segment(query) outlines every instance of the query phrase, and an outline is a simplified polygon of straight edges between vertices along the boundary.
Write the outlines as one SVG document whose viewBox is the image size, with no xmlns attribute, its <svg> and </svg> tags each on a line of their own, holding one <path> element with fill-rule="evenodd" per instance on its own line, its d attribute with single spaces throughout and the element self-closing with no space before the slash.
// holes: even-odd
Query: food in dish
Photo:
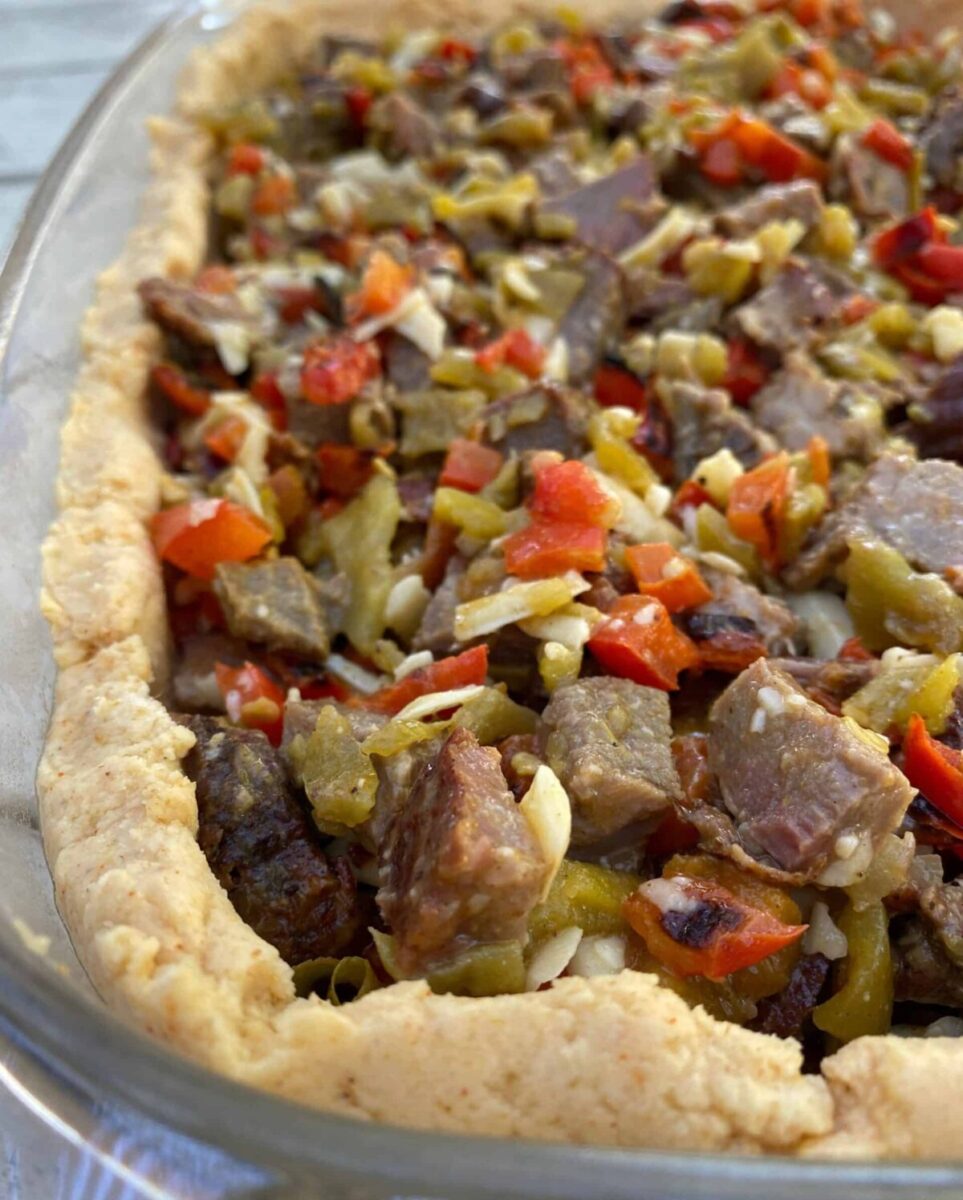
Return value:
<svg viewBox="0 0 963 1200">
<path fill-rule="evenodd" d="M 963 339 L 956 221 L 963 128 L 955 38 L 928 44 L 846 4 L 766 9 L 676 4 L 648 23 L 513 18 L 484 37 L 425 30 L 380 40 L 325 36 L 296 67 L 232 103 L 195 102 L 185 133 L 211 176 L 207 261 L 136 278 L 150 345 L 149 394 L 163 441 L 155 495 L 131 526 L 129 554 L 155 603 L 162 562 L 172 651 L 122 588 L 123 619 L 78 629 L 51 554 L 47 596 L 67 670 L 42 784 L 52 796 L 93 720 L 124 742 L 123 690 L 139 696 L 119 808 L 134 863 L 189 884 L 160 906 L 131 868 L 126 901 L 104 884 L 126 868 L 48 818 L 84 877 L 121 905 L 112 926 L 78 898 L 102 977 L 157 1031 L 236 1074 L 273 1087 L 300 1043 L 341 1070 L 337 1086 L 286 1080 L 282 1089 L 326 1105 L 419 1124 L 657 1144 L 792 1149 L 832 1132 L 879 1151 L 890 1134 L 845 1126 L 846 1062 L 890 1070 L 885 1032 L 955 1033 L 960 1000 L 955 859 L 963 789 L 958 726 L 960 468 L 954 409 Z M 717 1083 L 706 1121 L 688 1105 L 677 1132 L 643 1131 L 636 1115 L 576 1132 L 543 1095 L 526 1127 L 516 1069 L 498 1052 L 494 1078 L 512 1075 L 510 1116 L 453 1102 L 432 1061 L 443 1021 L 469 1073 L 479 1069 L 466 1044 L 485 1020 L 515 1032 L 531 1013 L 550 1054 L 564 1011 L 606 1062 L 588 1088 L 631 1078 L 607 1040 L 625 1025 L 658 1061 L 637 1104 L 659 1103 L 673 1076 L 665 1030 L 674 1026 L 711 1076 L 730 1053 L 754 1098 L 746 1111 Z M 423 1027 L 412 1047 L 434 1098 L 418 1113 L 353 1097 L 347 1083 L 387 1013 Z M 176 944 L 192 888 L 230 933 L 236 965 L 198 929 L 205 953 Z M 168 715 L 144 694 L 145 648 L 165 671 Z M 140 824 L 136 776 L 143 770 L 166 838 Z M 111 779 L 99 726 L 86 766 Z M 195 819 L 197 854 L 182 868 L 179 850 Z M 849 1043 L 818 1078 L 795 1074 Z M 212 1011 L 213 987 L 230 994 L 231 1014 Z M 390 1053 L 374 1085 L 399 1073 Z"/>
</svg>

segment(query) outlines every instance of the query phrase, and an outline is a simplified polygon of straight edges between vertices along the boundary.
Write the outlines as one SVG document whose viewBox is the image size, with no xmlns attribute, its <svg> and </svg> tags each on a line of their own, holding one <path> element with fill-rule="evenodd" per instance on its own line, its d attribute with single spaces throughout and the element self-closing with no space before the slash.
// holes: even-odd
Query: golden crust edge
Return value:
<svg viewBox="0 0 963 1200">
<path fill-rule="evenodd" d="M 44 541 L 44 604 L 61 673 L 38 781 L 44 837 L 59 903 L 84 965 L 109 1005 L 149 1032 L 214 1069 L 308 1104 L 353 1116 L 426 1128 L 614 1145 L 840 1156 L 945 1156 L 953 1120 L 945 1101 L 963 1064 L 963 1047 L 935 1039 L 916 1054 L 898 1037 L 862 1039 L 826 1061 L 822 1077 L 803 1075 L 797 1046 L 715 1021 L 642 975 L 563 981 L 549 992 L 484 1000 L 432 996 L 422 984 L 397 985 L 344 1009 L 294 998 L 290 968 L 238 918 L 195 844 L 196 800 L 178 764 L 191 741 L 149 691 L 164 681 L 168 650 L 162 584 L 145 525 L 159 504 L 161 474 L 143 401 L 147 370 L 160 342 L 140 313 L 134 288 L 148 274 L 190 275 L 205 251 L 208 139 L 191 122 L 199 112 L 261 88 L 321 32 L 375 32 L 385 23 L 384 5 L 343 0 L 300 0 L 250 11 L 209 48 L 196 51 L 184 73 L 175 116 L 151 121 L 153 181 L 144 197 L 142 216 L 118 261 L 102 275 L 83 327 L 84 358 L 64 428 L 58 498 L 62 513 Z M 407 0 L 389 13 L 410 23 L 439 21 L 430 0 Z M 446 24 L 475 23 L 473 5 L 460 0 L 446 6 Z M 541 7 L 499 0 L 488 19 Z M 624 11 L 623 0 L 596 0 L 593 19 Z M 108 543 L 103 528 L 115 519 L 118 527 Z M 948 1091 L 931 1088 L 934 1072 Z"/>
</svg>

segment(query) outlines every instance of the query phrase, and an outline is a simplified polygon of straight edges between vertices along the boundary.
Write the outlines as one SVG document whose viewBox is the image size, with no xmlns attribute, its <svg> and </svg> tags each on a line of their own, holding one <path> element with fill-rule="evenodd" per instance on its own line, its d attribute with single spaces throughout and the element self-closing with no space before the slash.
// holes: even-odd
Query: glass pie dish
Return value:
<svg viewBox="0 0 963 1200">
<path fill-rule="evenodd" d="M 147 172 L 143 119 L 170 106 L 174 79 L 187 54 L 229 20 L 234 5 L 212 4 L 183 10 L 157 30 L 114 75 L 89 108 L 45 175 L 0 278 L 0 499 L 6 552 L 0 557 L 0 700 L 4 731 L 0 786 L 0 1078 L 49 1128 L 68 1159 L 56 1171 L 69 1179 L 82 1161 L 100 1163 L 108 1186 L 154 1196 L 386 1196 L 683 1197 L 874 1197 L 963 1196 L 963 1167 L 837 1163 L 599 1150 L 411 1132 L 325 1116 L 246 1089 L 191 1065 L 130 1028 L 102 1008 L 84 975 L 56 909 L 40 839 L 33 780 L 51 704 L 54 667 L 39 606 L 39 543 L 53 515 L 59 431 L 78 361 L 78 327 L 97 273 L 113 259 L 134 220 Z"/>
</svg>

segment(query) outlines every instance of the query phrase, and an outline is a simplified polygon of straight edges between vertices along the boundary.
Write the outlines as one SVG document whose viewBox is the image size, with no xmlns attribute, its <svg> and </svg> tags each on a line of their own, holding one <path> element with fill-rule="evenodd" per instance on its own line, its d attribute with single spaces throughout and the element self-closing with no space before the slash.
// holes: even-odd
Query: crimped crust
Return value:
<svg viewBox="0 0 963 1200">
<path fill-rule="evenodd" d="M 373 0 L 303 0 L 247 13 L 211 48 L 197 53 L 185 71 L 176 115 L 150 122 L 154 179 L 120 261 L 103 274 L 83 329 L 84 357 L 63 434 L 58 496 L 62 512 L 45 541 L 43 607 L 52 629 L 59 676 L 54 714 L 38 777 L 44 837 L 61 910 L 91 978 L 111 1006 L 173 1047 L 218 1071 L 308 1104 L 355 1117 L 425 1128 L 614 1145 L 749 1152 L 944 1157 L 957 1146 L 960 1118 L 949 1099 L 958 1092 L 963 1046 L 948 1040 L 862 1039 L 825 1062 L 822 1076 L 803 1075 L 798 1045 L 716 1021 L 641 974 L 559 981 L 550 991 L 480 1000 L 432 995 L 425 984 L 396 984 L 343 1008 L 295 997 L 290 967 L 236 915 L 197 846 L 195 791 L 179 766 L 193 735 L 174 723 L 152 691 L 163 692 L 168 652 L 162 583 L 145 524 L 160 502 L 161 474 L 143 399 L 147 372 L 160 338 L 141 313 L 134 286 L 147 275 L 190 276 L 205 254 L 209 139 L 190 119 L 205 109 L 257 91 L 293 65 L 321 31 L 371 33 L 391 22 L 438 24 L 440 12 L 426 0 L 406 0 L 389 9 Z M 447 23 L 475 25 L 478 17 L 467 0 L 444 6 Z M 599 22 L 625 8 L 620 0 L 595 0 L 590 16 Z M 489 22 L 519 10 L 512 0 L 498 0 L 484 11 Z M 939 18 L 939 3 L 912 12 Z"/>
</svg>

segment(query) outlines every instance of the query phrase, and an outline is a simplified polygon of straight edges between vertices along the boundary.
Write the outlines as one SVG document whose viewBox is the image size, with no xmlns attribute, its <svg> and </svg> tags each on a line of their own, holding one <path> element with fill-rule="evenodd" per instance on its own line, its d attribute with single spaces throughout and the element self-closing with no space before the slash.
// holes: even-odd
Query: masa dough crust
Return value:
<svg viewBox="0 0 963 1200">
<path fill-rule="evenodd" d="M 942 1156 L 959 1141 L 960 1117 L 946 1098 L 960 1092 L 963 1045 L 945 1040 L 863 1039 L 825 1061 L 822 1076 L 803 1075 L 798 1045 L 716 1021 L 639 973 L 561 981 L 547 992 L 483 999 L 433 996 L 424 984 L 397 984 L 343 1008 L 295 997 L 290 967 L 237 916 L 197 847 L 195 791 L 179 767 L 193 736 L 172 721 L 162 703 L 168 653 L 163 587 L 145 524 L 159 504 L 162 475 L 144 402 L 147 371 L 160 346 L 158 332 L 142 315 L 134 287 L 146 275 L 192 276 L 204 260 L 211 142 L 193 119 L 205 110 L 258 91 L 291 67 L 321 32 L 380 33 L 386 21 L 438 24 L 439 12 L 432 0 L 403 0 L 389 9 L 375 0 L 298 0 L 246 13 L 213 47 L 197 52 L 185 71 L 176 113 L 150 122 L 154 180 L 144 200 L 142 218 L 117 262 L 102 275 L 82 332 L 84 356 L 64 428 L 57 496 L 62 511 L 44 543 L 43 609 L 50 623 L 59 673 L 54 712 L 38 777 L 44 839 L 61 910 L 94 985 L 115 1010 L 181 1052 L 234 1078 L 342 1115 L 421 1128 L 623 1146 L 840 1156 Z M 478 21 L 470 0 L 445 4 L 445 23 L 473 27 Z M 489 0 L 485 18 L 494 22 L 520 9 L 515 0 Z M 623 0 L 592 0 L 591 19 L 604 20 L 624 8 Z"/>
</svg>

